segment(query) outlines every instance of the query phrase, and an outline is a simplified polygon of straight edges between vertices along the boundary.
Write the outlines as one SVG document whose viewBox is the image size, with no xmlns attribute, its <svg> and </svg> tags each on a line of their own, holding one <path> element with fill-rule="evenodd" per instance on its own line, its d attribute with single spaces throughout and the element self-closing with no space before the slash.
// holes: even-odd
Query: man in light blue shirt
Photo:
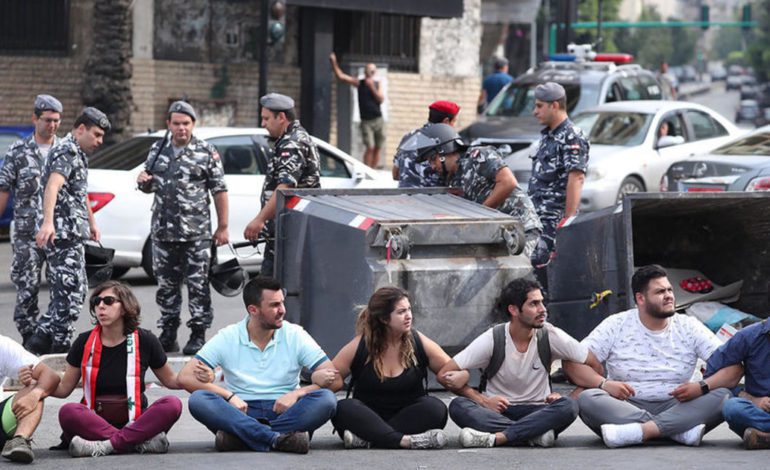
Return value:
<svg viewBox="0 0 770 470">
<path fill-rule="evenodd" d="M 248 315 L 244 320 L 224 328 L 204 346 L 179 374 L 180 384 L 190 392 L 189 407 L 192 416 L 216 434 L 215 445 L 218 451 L 241 450 L 267 451 L 274 450 L 306 454 L 309 449 L 309 434 L 324 424 L 336 411 L 336 398 L 331 391 L 312 385 L 299 388 L 299 374 L 303 367 L 313 370 L 334 367 L 321 348 L 305 330 L 284 320 L 285 313 L 284 296 L 280 283 L 272 278 L 258 277 L 249 282 L 244 289 L 243 295 Z M 226 386 L 200 382 L 195 376 L 195 369 L 202 366 L 222 368 Z"/>
</svg>

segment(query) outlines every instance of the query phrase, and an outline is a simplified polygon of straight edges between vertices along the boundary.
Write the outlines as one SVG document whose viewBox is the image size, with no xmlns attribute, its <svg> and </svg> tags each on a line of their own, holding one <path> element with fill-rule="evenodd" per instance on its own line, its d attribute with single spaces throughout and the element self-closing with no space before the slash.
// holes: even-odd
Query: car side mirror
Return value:
<svg viewBox="0 0 770 470">
<path fill-rule="evenodd" d="M 353 180 L 357 183 L 364 180 L 365 178 L 365 173 L 361 171 L 355 171 L 353 176 Z"/>
<path fill-rule="evenodd" d="M 659 138 L 657 145 L 657 149 L 683 144 L 685 141 L 682 136 L 668 136 L 668 135 Z"/>
</svg>

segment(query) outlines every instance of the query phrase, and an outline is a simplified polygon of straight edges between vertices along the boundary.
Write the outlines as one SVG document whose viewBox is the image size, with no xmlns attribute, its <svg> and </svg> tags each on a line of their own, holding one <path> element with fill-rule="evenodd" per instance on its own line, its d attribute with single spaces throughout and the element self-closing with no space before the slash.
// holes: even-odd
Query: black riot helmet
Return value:
<svg viewBox="0 0 770 470">
<path fill-rule="evenodd" d="M 419 163 L 438 157 L 443 157 L 456 152 L 464 151 L 467 147 L 453 127 L 449 125 L 441 123 L 437 123 L 426 127 L 416 133 L 402 145 L 402 149 L 415 151 L 417 155 L 416 160 Z"/>
<path fill-rule="evenodd" d="M 106 248 L 100 244 L 85 243 L 84 247 L 87 282 L 89 287 L 94 287 L 110 279 L 112 275 L 113 267 L 113 261 L 115 250 L 110 248 Z"/>
</svg>

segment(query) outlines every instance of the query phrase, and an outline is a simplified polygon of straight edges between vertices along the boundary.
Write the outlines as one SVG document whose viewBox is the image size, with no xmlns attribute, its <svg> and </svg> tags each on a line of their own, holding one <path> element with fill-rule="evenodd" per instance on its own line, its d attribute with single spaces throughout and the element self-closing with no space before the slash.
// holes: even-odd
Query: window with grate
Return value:
<svg viewBox="0 0 770 470">
<path fill-rule="evenodd" d="M 342 60 L 346 62 L 371 62 L 388 64 L 389 70 L 412 71 L 418 71 L 420 28 L 420 17 L 368 12 L 337 12 L 335 19 L 335 41 L 334 48 Z"/>
<path fill-rule="evenodd" d="M 0 52 L 11 54 L 15 53 L 66 54 L 69 48 L 69 22 L 70 0 L 0 0 Z"/>
</svg>

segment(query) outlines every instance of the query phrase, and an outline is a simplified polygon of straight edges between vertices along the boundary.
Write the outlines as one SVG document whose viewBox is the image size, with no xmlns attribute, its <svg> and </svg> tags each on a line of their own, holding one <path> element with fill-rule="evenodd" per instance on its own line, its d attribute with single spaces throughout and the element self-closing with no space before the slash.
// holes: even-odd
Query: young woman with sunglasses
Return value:
<svg viewBox="0 0 770 470">
<path fill-rule="evenodd" d="M 61 399 L 70 395 L 82 377 L 84 395 L 81 403 L 67 403 L 60 409 L 59 419 L 63 432 L 63 442 L 69 441 L 69 452 L 74 457 L 107 455 L 113 453 L 166 453 L 168 448 L 167 433 L 181 415 L 182 402 L 175 396 L 164 396 L 149 406 L 145 393 L 145 373 L 150 367 L 163 385 L 170 389 L 180 389 L 176 374 L 169 365 L 158 338 L 150 331 L 139 328 L 140 308 L 138 301 L 127 285 L 115 281 L 108 281 L 95 288 L 90 299 L 90 310 L 95 326 L 93 330 L 79 334 L 67 356 L 67 367 L 61 383 L 53 395 Z M 203 376 L 209 381 L 213 378 L 206 370 Z"/>
</svg>

